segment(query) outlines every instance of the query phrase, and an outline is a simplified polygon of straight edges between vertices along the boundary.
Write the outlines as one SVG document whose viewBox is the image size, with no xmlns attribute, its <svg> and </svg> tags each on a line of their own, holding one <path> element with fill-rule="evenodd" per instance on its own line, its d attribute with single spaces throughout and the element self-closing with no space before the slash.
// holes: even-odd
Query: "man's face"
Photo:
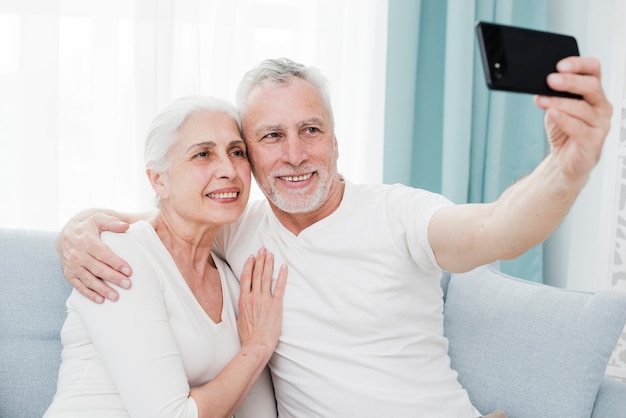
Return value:
<svg viewBox="0 0 626 418">
<path fill-rule="evenodd" d="M 249 96 L 247 107 L 242 118 L 243 128 L 253 173 L 258 184 L 272 204 L 280 210 L 292 214 L 309 213 L 320 209 L 327 200 L 333 183 L 338 180 L 337 167 L 338 151 L 329 113 L 320 94 L 312 84 L 294 76 L 287 85 L 264 84 L 253 89 Z"/>
</svg>

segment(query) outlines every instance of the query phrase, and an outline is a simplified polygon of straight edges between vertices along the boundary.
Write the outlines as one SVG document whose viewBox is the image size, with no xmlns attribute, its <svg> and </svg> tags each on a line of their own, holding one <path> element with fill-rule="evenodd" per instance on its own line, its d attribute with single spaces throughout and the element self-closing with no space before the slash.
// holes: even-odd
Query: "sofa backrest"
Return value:
<svg viewBox="0 0 626 418">
<path fill-rule="evenodd" d="M 55 392 L 58 370 L 61 358 L 60 330 L 66 316 L 65 301 L 72 288 L 63 277 L 59 261 L 55 250 L 56 232 L 0 229 L 0 417 L 41 417 L 52 400 Z"/>
<path fill-rule="evenodd" d="M 608 411 L 625 395 L 623 384 L 610 385 L 605 375 L 608 361 L 626 322 L 626 294 L 612 291 L 581 292 L 562 289 L 521 280 L 502 273 L 491 266 L 483 266 L 466 273 L 451 275 L 443 284 L 446 291 L 444 311 L 444 331 L 449 341 L 449 351 L 452 368 L 458 372 L 460 382 L 467 391 L 476 407 L 484 413 L 502 408 L 510 417 L 552 417 L 589 418 L 595 407 Z M 605 416 L 626 417 L 626 409 L 616 414 Z M 603 397 L 597 398 L 601 387 Z"/>
</svg>

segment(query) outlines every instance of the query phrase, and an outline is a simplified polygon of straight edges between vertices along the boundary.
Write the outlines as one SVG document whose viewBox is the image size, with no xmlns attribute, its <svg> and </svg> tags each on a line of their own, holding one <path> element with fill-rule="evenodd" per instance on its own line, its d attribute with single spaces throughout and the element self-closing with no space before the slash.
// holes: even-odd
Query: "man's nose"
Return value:
<svg viewBox="0 0 626 418">
<path fill-rule="evenodd" d="M 306 145 L 304 141 L 297 135 L 289 135 L 286 139 L 283 144 L 283 157 L 290 165 L 297 166 L 299 165 L 308 159 L 308 154 Z"/>
</svg>

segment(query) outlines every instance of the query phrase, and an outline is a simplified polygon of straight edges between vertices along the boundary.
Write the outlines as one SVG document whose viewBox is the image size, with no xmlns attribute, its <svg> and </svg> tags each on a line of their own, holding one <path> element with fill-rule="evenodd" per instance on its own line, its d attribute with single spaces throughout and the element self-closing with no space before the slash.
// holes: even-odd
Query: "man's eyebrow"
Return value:
<svg viewBox="0 0 626 418">
<path fill-rule="evenodd" d="M 255 132 L 258 136 L 266 132 L 276 131 L 280 131 L 284 129 L 282 124 L 275 125 L 261 125 Z M 303 120 L 297 123 L 297 127 L 300 128 L 304 126 L 315 125 L 321 125 L 325 122 L 322 118 L 315 117 Z"/>
<path fill-rule="evenodd" d="M 279 131 L 283 129 L 283 126 L 279 124 L 275 125 L 262 125 L 255 130 L 255 134 L 258 135 L 262 134 L 262 133 L 274 131 Z"/>
<path fill-rule="evenodd" d="M 304 126 L 315 125 L 322 125 L 323 123 L 323 119 L 315 117 L 313 118 L 307 119 L 299 122 L 297 125 L 299 128 Z"/>
</svg>

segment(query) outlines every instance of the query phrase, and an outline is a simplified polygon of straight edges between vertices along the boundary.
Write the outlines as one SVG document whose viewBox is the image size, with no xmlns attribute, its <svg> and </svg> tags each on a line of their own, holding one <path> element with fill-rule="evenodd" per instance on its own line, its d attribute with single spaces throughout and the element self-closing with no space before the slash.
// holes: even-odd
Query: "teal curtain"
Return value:
<svg viewBox="0 0 626 418">
<path fill-rule="evenodd" d="M 543 112 L 534 106 L 531 95 L 488 91 L 486 87 L 475 35 L 475 23 L 480 20 L 545 30 L 547 10 L 546 0 L 389 0 L 384 163 L 384 183 L 398 182 L 441 193 L 457 203 L 494 201 L 510 185 L 531 171 L 548 152 L 543 124 Z M 538 245 L 520 258 L 500 263 L 502 270 L 509 274 L 538 282 L 542 282 L 542 248 Z"/>
</svg>

